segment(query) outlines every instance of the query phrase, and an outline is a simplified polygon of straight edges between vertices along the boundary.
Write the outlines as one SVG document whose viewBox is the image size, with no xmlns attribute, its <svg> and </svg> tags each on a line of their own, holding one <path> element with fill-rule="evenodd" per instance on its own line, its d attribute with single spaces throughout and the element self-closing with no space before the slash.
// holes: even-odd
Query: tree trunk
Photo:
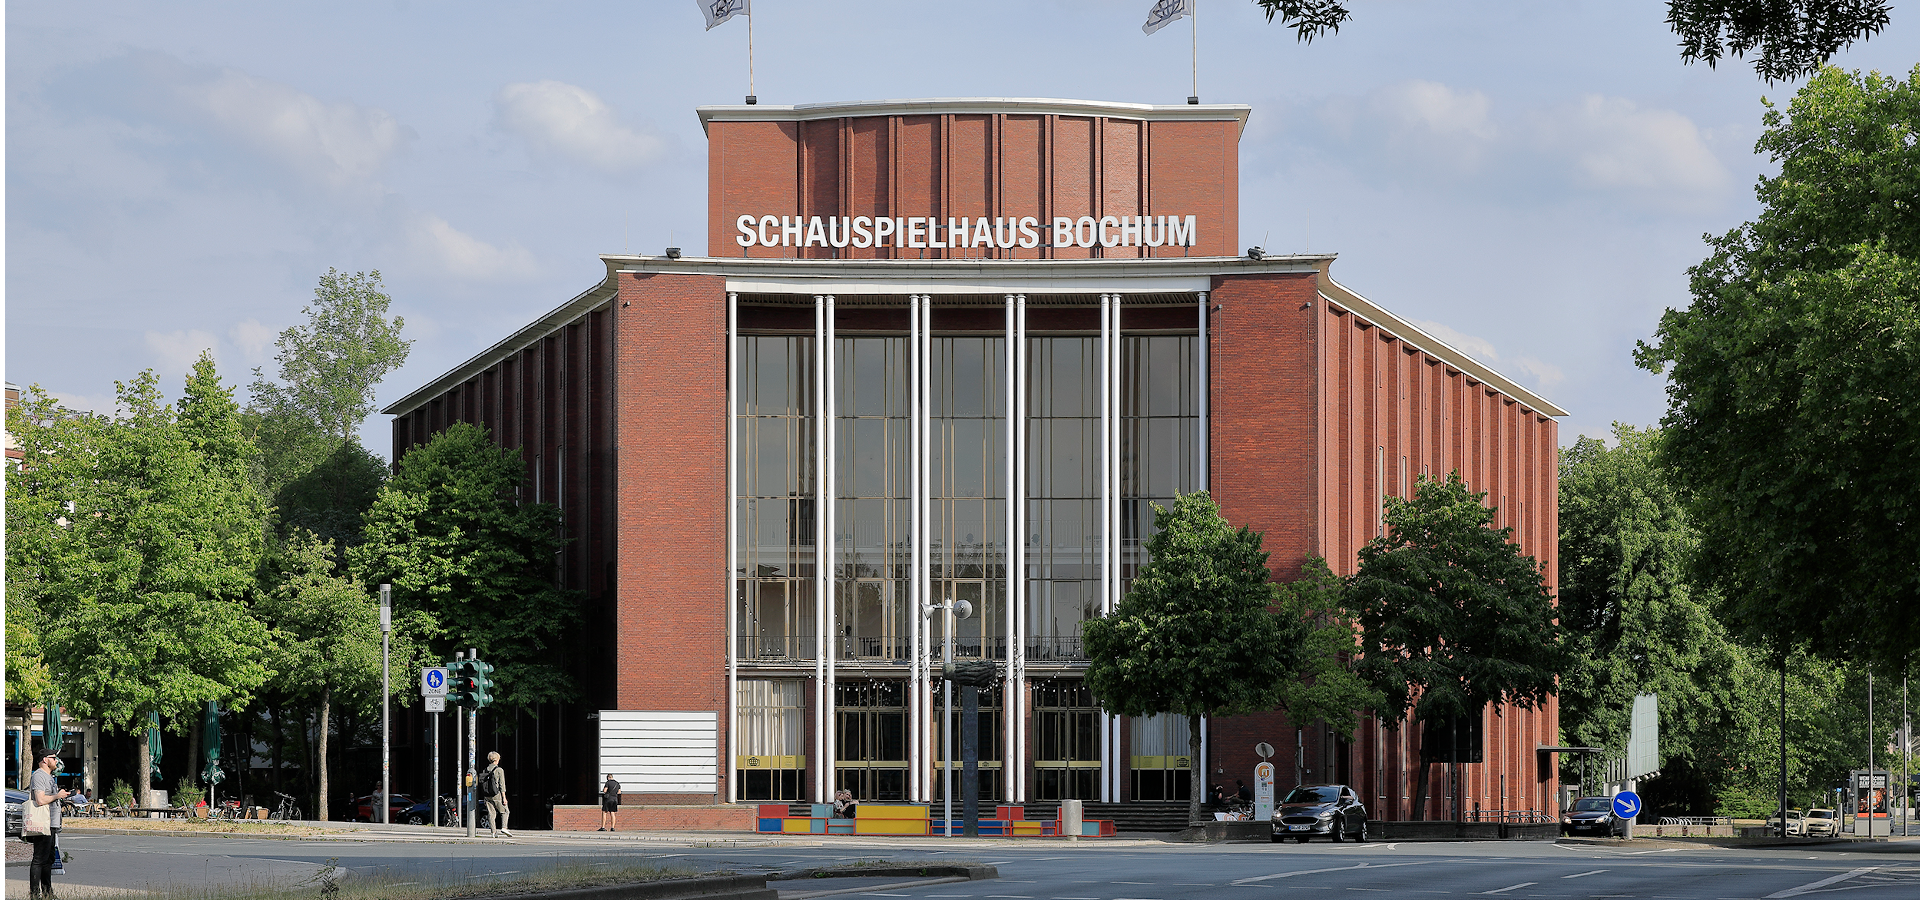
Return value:
<svg viewBox="0 0 1920 900">
<path fill-rule="evenodd" d="M 147 727 L 140 727 L 136 732 L 139 738 L 137 742 L 135 777 L 132 781 L 134 805 L 138 807 L 151 807 L 150 798 L 151 777 L 150 772 L 152 762 Z M 143 717 L 142 725 L 148 724 Z"/>
<path fill-rule="evenodd" d="M 1188 779 L 1189 785 L 1189 824 L 1202 822 L 1201 807 L 1204 790 L 1200 754 L 1201 743 L 1200 716 L 1196 714 L 1187 716 L 1189 731 Z"/>
<path fill-rule="evenodd" d="M 283 748 L 284 732 L 282 727 L 281 708 L 276 704 L 268 707 L 270 723 L 272 729 L 271 752 L 272 773 L 271 774 L 272 790 L 278 793 L 284 790 L 282 767 L 283 763 Z"/>
<path fill-rule="evenodd" d="M 1413 797 L 1411 815 L 1417 820 L 1423 821 L 1427 819 L 1426 809 L 1427 795 L 1430 783 L 1431 764 L 1422 762 L 1418 764 L 1419 772 Z"/>
<path fill-rule="evenodd" d="M 191 784 L 198 785 L 200 781 L 200 759 L 202 748 L 204 728 L 197 724 L 189 731 L 189 745 L 186 772 L 186 780 Z"/>
<path fill-rule="evenodd" d="M 318 763 L 317 775 L 318 781 L 316 808 L 314 812 L 317 821 L 328 821 L 328 806 L 327 802 L 329 795 L 328 762 L 328 738 L 330 715 L 330 686 L 323 686 L 318 711 L 317 759 Z"/>
</svg>

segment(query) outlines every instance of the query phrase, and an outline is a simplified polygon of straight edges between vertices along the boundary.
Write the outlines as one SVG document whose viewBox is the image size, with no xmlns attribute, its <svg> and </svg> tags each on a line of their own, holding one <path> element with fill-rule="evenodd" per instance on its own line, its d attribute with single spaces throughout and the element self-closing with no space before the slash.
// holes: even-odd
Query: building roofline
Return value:
<svg viewBox="0 0 1920 900">
<path fill-rule="evenodd" d="M 1323 268 L 1321 282 L 1321 293 L 1324 298 L 1351 311 L 1404 342 L 1425 352 L 1497 389 L 1541 414 L 1551 417 L 1563 417 L 1570 414 L 1551 401 L 1520 385 L 1474 357 L 1379 306 L 1358 293 L 1336 281 Z"/>
<path fill-rule="evenodd" d="M 601 257 L 607 273 L 600 282 L 381 410 L 387 415 L 404 415 L 615 297 L 619 274 L 699 274 L 747 283 L 809 288 L 815 283 L 840 293 L 858 293 L 862 276 L 885 281 L 887 291 L 937 293 L 1016 292 L 1035 293 L 1141 292 L 1206 289 L 1186 284 L 1193 279 L 1225 275 L 1318 273 L 1321 294 L 1405 342 L 1499 390 L 1544 415 L 1561 418 L 1569 413 L 1456 347 L 1428 333 L 1331 278 L 1330 270 L 1335 254 L 1270 255 L 1258 260 L 1241 257 L 1045 260 L 827 260 L 786 258 L 684 257 L 608 254 Z"/>
<path fill-rule="evenodd" d="M 975 97 L 971 98 L 933 98 L 851 101 L 792 105 L 716 105 L 695 107 L 704 132 L 711 121 L 806 121 L 823 119 L 902 115 L 993 114 L 1087 116 L 1155 121 L 1235 121 L 1242 133 L 1252 110 L 1249 104 L 1188 104 L 1166 105 L 1068 99 Z"/>
</svg>

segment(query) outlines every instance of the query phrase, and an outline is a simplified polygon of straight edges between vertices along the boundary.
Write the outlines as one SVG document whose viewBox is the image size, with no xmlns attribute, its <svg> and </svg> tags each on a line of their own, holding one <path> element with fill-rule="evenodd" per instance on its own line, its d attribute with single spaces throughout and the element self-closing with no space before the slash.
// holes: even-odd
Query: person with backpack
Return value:
<svg viewBox="0 0 1920 900">
<path fill-rule="evenodd" d="M 514 837 L 508 829 L 509 809 L 506 791 L 504 770 L 500 766 L 501 755 L 496 751 L 487 754 L 488 765 L 479 775 L 476 787 L 479 799 L 485 803 L 489 814 L 489 836 Z"/>
<path fill-rule="evenodd" d="M 598 830 L 611 832 L 616 830 L 617 816 L 620 800 L 621 784 L 610 774 L 606 774 L 601 794 L 602 827 Z"/>
</svg>

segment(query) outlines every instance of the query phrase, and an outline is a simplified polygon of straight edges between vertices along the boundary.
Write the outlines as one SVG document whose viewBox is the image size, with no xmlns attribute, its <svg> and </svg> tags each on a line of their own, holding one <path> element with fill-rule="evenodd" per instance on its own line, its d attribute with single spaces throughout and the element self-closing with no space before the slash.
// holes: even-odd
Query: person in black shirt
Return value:
<svg viewBox="0 0 1920 900">
<path fill-rule="evenodd" d="M 617 812 L 619 807 L 621 787 L 619 782 L 610 774 L 605 774 L 601 794 L 602 827 L 597 830 L 610 832 L 617 831 Z"/>
</svg>

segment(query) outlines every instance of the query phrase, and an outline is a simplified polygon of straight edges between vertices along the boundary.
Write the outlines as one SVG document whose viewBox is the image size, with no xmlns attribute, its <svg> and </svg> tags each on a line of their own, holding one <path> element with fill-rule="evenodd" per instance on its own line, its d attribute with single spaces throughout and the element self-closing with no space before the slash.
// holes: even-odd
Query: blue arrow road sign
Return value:
<svg viewBox="0 0 1920 900">
<path fill-rule="evenodd" d="M 1641 800 L 1635 792 L 1629 791 L 1623 791 L 1613 797 L 1612 808 L 1614 815 L 1623 819 L 1631 819 L 1637 816 L 1641 809 Z"/>
</svg>

